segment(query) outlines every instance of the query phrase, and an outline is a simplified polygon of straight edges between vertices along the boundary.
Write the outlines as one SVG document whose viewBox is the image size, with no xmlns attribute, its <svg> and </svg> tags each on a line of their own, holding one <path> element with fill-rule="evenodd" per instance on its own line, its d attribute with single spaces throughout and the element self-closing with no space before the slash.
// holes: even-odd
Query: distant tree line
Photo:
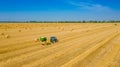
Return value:
<svg viewBox="0 0 120 67">
<path fill-rule="evenodd" d="M 115 23 L 113 22 L 117 23 L 120 23 L 120 21 L 113 21 L 115 20 L 109 21 L 88 21 L 82 20 L 84 21 L 27 21 L 27 23 Z"/>
<path fill-rule="evenodd" d="M 120 23 L 120 21 L 113 21 L 115 20 L 107 21 L 94 21 L 90 20 L 92 21 L 88 21 L 82 20 L 84 21 L 0 21 L 0 23 Z"/>
</svg>

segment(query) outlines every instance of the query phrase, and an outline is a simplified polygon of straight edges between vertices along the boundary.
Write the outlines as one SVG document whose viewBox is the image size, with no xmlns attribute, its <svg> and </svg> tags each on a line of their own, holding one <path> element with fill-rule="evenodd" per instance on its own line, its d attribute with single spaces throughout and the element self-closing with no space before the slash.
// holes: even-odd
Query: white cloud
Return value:
<svg viewBox="0 0 120 67">
<path fill-rule="evenodd" d="M 107 10 L 105 11 L 110 11 L 110 8 L 106 6 L 104 6 L 100 4 L 91 3 L 87 2 L 82 2 L 76 3 L 72 1 L 71 1 L 68 3 L 74 6 L 76 6 L 82 9 L 85 9 L 98 11 L 102 11 Z"/>
</svg>

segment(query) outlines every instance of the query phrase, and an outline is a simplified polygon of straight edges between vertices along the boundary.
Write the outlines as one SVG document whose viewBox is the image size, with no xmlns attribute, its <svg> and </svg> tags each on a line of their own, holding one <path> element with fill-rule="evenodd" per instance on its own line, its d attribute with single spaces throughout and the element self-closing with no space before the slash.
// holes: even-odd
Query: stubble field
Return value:
<svg viewBox="0 0 120 67">
<path fill-rule="evenodd" d="M 118 23 L 0 23 L 0 67 L 120 67 L 120 24 Z M 36 42 L 35 39 L 41 37 L 41 36 L 45 36 L 49 39 L 52 35 L 56 36 L 58 38 L 59 42 L 49 45 L 41 45 L 41 42 Z"/>
</svg>

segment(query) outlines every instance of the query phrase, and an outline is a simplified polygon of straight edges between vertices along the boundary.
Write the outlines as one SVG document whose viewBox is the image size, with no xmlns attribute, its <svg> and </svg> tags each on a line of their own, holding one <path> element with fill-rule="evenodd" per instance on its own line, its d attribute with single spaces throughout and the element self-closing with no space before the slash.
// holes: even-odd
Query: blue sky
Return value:
<svg viewBox="0 0 120 67">
<path fill-rule="evenodd" d="M 120 0 L 0 0 L 0 21 L 74 21 L 91 20 L 120 20 Z"/>
</svg>

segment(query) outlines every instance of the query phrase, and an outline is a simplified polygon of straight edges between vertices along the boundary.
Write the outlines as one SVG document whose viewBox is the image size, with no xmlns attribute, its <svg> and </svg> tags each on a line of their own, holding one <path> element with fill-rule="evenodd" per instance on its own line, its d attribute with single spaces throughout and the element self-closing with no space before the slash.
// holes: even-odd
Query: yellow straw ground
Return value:
<svg viewBox="0 0 120 67">
<path fill-rule="evenodd" d="M 0 26 L 0 67 L 120 67 L 120 24 L 118 23 L 27 23 L 1 23 Z M 52 43 L 48 45 L 42 45 L 38 38 L 41 36 L 44 36 L 48 38 L 47 44 L 48 43 L 50 43 L 49 38 L 50 40 L 50 36 L 54 36 L 58 38 L 59 42 L 52 44 Z"/>
</svg>

